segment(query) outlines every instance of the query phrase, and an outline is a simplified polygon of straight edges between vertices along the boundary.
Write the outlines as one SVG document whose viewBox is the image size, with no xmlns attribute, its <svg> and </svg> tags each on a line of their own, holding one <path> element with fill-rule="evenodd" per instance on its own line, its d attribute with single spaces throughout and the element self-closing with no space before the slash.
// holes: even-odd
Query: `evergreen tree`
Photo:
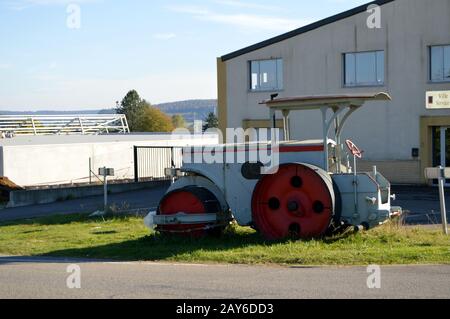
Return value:
<svg viewBox="0 0 450 319">
<path fill-rule="evenodd" d="M 204 121 L 205 123 L 203 126 L 203 131 L 205 131 L 212 128 L 217 128 L 219 127 L 219 123 L 218 119 L 215 114 L 216 113 L 210 112 Z"/>
<path fill-rule="evenodd" d="M 125 96 L 116 110 L 118 114 L 122 114 L 126 115 L 130 130 L 134 132 L 139 131 L 140 123 L 144 114 L 145 108 L 145 100 L 142 100 L 137 91 L 131 90 Z"/>
</svg>

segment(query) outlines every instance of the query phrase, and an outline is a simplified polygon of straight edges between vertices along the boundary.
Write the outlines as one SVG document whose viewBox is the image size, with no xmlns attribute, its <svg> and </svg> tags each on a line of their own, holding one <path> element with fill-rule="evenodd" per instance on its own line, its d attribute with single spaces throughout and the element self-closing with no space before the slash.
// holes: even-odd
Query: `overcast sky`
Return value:
<svg viewBox="0 0 450 319">
<path fill-rule="evenodd" d="M 157 103 L 200 98 L 216 98 L 216 58 L 236 50 L 315 21 L 368 2 L 368 0 L 271 0 L 189 0 L 185 1 L 159 0 L 0 0 L 0 110 L 56 110 L 110 108 L 125 95 L 128 90 L 134 88 L 150 102 Z"/>
</svg>

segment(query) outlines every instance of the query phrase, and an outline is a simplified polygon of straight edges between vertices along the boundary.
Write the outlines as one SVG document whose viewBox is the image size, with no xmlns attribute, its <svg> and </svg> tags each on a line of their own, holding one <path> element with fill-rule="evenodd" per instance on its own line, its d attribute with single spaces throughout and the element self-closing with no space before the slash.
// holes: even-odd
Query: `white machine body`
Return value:
<svg viewBox="0 0 450 319">
<path fill-rule="evenodd" d="M 193 153 L 199 153 L 205 150 L 201 147 L 183 149 L 184 164 L 181 171 L 190 175 L 182 178 L 171 187 L 167 192 L 190 185 L 205 185 L 199 182 L 199 176 L 206 182 L 206 186 L 211 189 L 231 211 L 238 224 L 245 226 L 251 226 L 253 221 L 251 203 L 254 189 L 259 181 L 260 175 L 251 180 L 242 175 L 243 166 L 250 163 L 225 163 L 228 153 L 236 153 L 240 145 L 222 145 L 214 148 L 223 150 L 219 156 L 223 156 L 221 163 L 193 163 Z M 341 208 L 341 220 L 354 226 L 368 224 L 371 228 L 386 222 L 395 213 L 391 211 L 391 185 L 379 172 L 361 172 L 357 174 L 357 200 L 355 206 L 355 196 L 354 174 L 351 167 L 346 167 L 348 173 L 330 174 L 336 186 L 337 196 L 340 196 Z M 300 163 L 310 164 L 323 169 L 324 143 L 320 140 L 312 140 L 309 141 L 280 143 L 279 148 L 279 164 Z M 270 143 L 255 143 L 248 146 L 260 149 L 270 149 Z M 332 140 L 328 140 L 329 155 L 335 149 L 336 143 Z M 255 151 L 256 162 L 260 162 L 259 153 Z"/>
<path fill-rule="evenodd" d="M 391 97 L 383 92 L 375 95 L 306 97 L 272 100 L 264 102 L 270 109 L 270 118 L 275 120 L 275 111 L 282 111 L 285 125 L 285 142 L 272 141 L 187 148 L 183 149 L 183 167 L 179 170 L 169 168 L 167 173 L 177 178 L 162 201 L 156 216 L 151 217 L 161 230 L 181 232 L 185 231 L 196 232 L 198 228 L 189 229 L 188 225 L 215 228 L 213 221 L 220 226 L 234 218 L 239 225 L 256 227 L 268 238 L 278 239 L 294 233 L 301 238 L 322 236 L 326 231 L 350 226 L 369 229 L 386 222 L 393 216 L 401 213 L 401 208 L 391 206 L 392 195 L 390 182 L 374 168 L 372 172 L 357 172 L 357 157 L 361 155 L 354 144 L 348 141 L 353 148 L 347 154 L 340 139 L 345 121 L 368 100 L 388 101 Z M 322 110 L 324 132 L 322 140 L 290 141 L 289 115 L 293 110 Z M 334 139 L 328 138 L 334 125 Z M 194 193 L 200 200 L 190 199 Z M 267 158 L 277 159 L 268 163 Z M 208 211 L 205 207 L 218 211 Z M 315 223 L 323 225 L 316 228 Z M 353 156 L 353 165 L 349 165 Z"/>
</svg>

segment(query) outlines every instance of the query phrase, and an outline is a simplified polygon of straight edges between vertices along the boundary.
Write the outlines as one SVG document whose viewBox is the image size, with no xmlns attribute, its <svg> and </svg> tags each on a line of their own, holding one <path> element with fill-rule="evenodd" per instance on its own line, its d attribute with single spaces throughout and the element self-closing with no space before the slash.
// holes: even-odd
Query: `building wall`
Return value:
<svg viewBox="0 0 450 319">
<path fill-rule="evenodd" d="M 421 148 L 421 159 L 426 163 L 431 155 L 422 151 L 430 146 L 420 143 L 432 139 L 421 135 L 421 117 L 442 117 L 450 114 L 449 110 L 428 111 L 425 107 L 425 92 L 433 90 L 450 90 L 450 83 L 434 84 L 429 83 L 429 61 L 428 46 L 433 45 L 450 44 L 450 0 L 397 0 L 381 7 L 382 29 L 368 29 L 366 23 L 369 13 L 362 13 L 256 51 L 226 61 L 226 124 L 221 125 L 228 127 L 243 127 L 243 121 L 268 119 L 269 113 L 265 106 L 257 104 L 269 98 L 272 92 L 255 93 L 249 92 L 248 61 L 271 58 L 284 58 L 284 90 L 279 92 L 281 97 L 302 95 L 371 92 L 387 91 L 393 98 L 393 102 L 379 103 L 367 103 L 366 107 L 356 112 L 344 131 L 344 138 L 350 138 L 365 151 L 366 163 L 390 162 L 384 170 L 393 182 L 424 181 L 421 175 L 421 168 L 412 170 L 411 175 L 396 173 L 403 170 L 405 163 L 413 163 L 416 159 L 412 158 L 412 148 Z M 343 53 L 366 51 L 385 50 L 385 85 L 377 87 L 343 88 Z M 320 116 L 319 112 L 293 112 L 291 120 L 293 139 L 304 139 L 321 137 Z M 221 95 L 219 86 L 219 100 Z"/>
<path fill-rule="evenodd" d="M 369 172 L 372 171 L 374 166 L 376 166 L 378 171 L 382 172 L 385 176 L 389 177 L 390 182 L 405 184 L 422 184 L 421 169 L 421 165 L 419 160 L 395 161 L 363 161 L 365 160 L 358 162 L 358 171 L 365 171 Z"/>
<path fill-rule="evenodd" d="M 134 179 L 134 159 L 133 154 L 134 146 L 172 146 L 205 145 L 218 144 L 218 138 L 215 134 L 201 138 L 193 138 L 186 136 L 179 139 L 153 140 L 149 141 L 135 140 L 137 141 L 109 142 L 69 143 L 30 145 L 3 145 L 3 159 L 0 166 L 3 165 L 3 172 L 1 176 L 5 176 L 18 185 L 25 186 L 58 185 L 62 184 L 85 183 L 89 181 L 89 161 L 90 157 L 93 172 L 97 173 L 99 168 L 104 166 L 115 169 L 115 175 L 112 179 Z M 74 137 L 66 137 L 70 139 Z"/>
</svg>

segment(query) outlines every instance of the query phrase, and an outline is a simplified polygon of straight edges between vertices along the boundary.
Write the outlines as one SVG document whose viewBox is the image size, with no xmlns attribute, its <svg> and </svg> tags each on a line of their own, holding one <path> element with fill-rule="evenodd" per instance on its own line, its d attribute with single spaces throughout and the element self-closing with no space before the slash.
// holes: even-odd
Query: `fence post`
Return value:
<svg viewBox="0 0 450 319">
<path fill-rule="evenodd" d="M 175 158 L 174 151 L 174 147 L 171 147 L 171 164 L 172 168 L 175 168 Z"/>
<path fill-rule="evenodd" d="M 92 160 L 90 156 L 89 161 L 89 183 L 91 186 L 92 182 Z"/>
<path fill-rule="evenodd" d="M 108 208 L 108 192 L 107 187 L 108 189 L 107 180 L 107 170 L 105 166 L 104 168 L 104 212 L 106 215 Z"/>
<path fill-rule="evenodd" d="M 137 183 L 139 182 L 139 178 L 138 159 L 138 147 L 136 146 L 134 146 L 134 179 L 135 183 Z"/>
</svg>

